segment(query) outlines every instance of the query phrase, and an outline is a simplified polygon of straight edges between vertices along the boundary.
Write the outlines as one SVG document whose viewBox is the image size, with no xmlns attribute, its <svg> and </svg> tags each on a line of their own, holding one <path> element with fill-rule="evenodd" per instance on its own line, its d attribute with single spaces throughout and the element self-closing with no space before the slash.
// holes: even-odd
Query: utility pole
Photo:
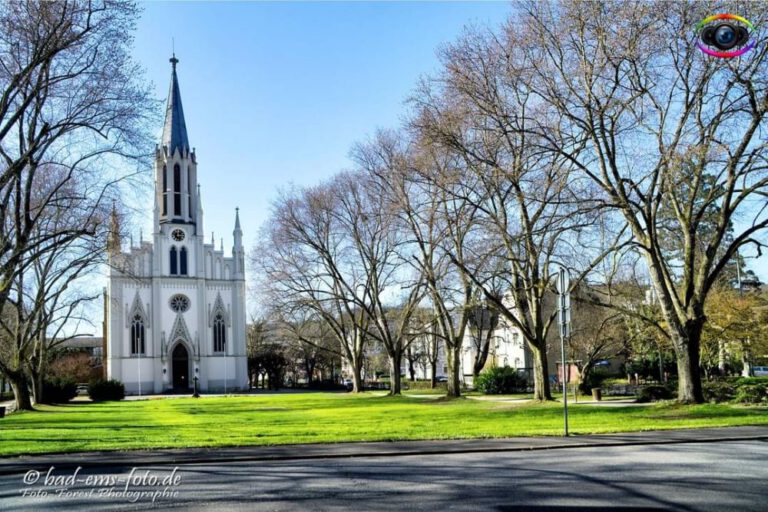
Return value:
<svg viewBox="0 0 768 512">
<path fill-rule="evenodd" d="M 557 288 L 559 296 L 559 318 L 561 349 L 561 375 L 564 410 L 564 436 L 568 436 L 568 413 L 567 380 L 566 367 L 565 340 L 569 336 L 570 326 L 570 292 L 569 294 L 570 278 L 567 268 L 561 266 L 558 273 L 557 280 Z"/>
</svg>

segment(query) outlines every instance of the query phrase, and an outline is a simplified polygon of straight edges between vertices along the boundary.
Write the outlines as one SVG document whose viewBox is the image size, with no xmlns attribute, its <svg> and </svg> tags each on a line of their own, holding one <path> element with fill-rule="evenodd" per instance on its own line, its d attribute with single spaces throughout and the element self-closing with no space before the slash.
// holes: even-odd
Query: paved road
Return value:
<svg viewBox="0 0 768 512">
<path fill-rule="evenodd" d="M 0 510 L 143 510 L 151 507 L 206 511 L 219 510 L 421 510 L 568 511 L 601 510 L 768 511 L 768 441 L 762 440 L 723 442 L 569 448 L 535 451 L 355 457 L 349 458 L 195 464 L 181 463 L 173 474 L 173 466 L 144 466 L 132 471 L 131 467 L 84 468 L 77 473 L 75 486 L 59 481 L 44 485 L 45 467 L 35 484 L 24 485 L 25 473 L 0 475 Z M 73 476 L 73 469 L 51 471 L 49 478 Z M 45 497 L 22 496 L 23 491 L 48 491 Z M 153 506 L 150 494 L 132 495 L 141 490 L 158 493 Z M 121 495 L 130 476 L 129 493 Z M 56 488 L 67 488 L 66 493 L 57 494 Z M 110 495 L 98 495 L 105 489 L 111 489 Z M 117 480 L 110 487 L 109 477 Z M 153 477 L 160 481 L 151 486 Z"/>
</svg>

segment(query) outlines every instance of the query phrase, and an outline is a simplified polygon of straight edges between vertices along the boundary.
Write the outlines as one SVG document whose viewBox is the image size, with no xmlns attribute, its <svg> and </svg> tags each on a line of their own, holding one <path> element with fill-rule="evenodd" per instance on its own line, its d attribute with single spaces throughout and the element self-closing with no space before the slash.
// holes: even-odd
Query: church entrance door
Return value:
<svg viewBox="0 0 768 512">
<path fill-rule="evenodd" d="M 189 389 L 189 356 L 187 350 L 183 344 L 179 343 L 174 349 L 172 355 L 172 359 L 173 385 L 174 389 Z"/>
</svg>

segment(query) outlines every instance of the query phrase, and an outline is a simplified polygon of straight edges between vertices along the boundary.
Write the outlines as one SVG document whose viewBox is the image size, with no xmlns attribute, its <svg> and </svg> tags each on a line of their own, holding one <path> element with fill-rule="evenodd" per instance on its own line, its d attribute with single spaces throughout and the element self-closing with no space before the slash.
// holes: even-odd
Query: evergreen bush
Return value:
<svg viewBox="0 0 768 512">
<path fill-rule="evenodd" d="M 122 400 L 125 396 L 125 388 L 123 383 L 114 379 L 107 380 L 101 379 L 96 379 L 89 384 L 88 389 L 88 393 L 92 401 L 109 401 Z"/>
<path fill-rule="evenodd" d="M 475 389 L 485 394 L 507 394 L 521 392 L 525 391 L 526 383 L 524 377 L 518 374 L 516 369 L 508 367 L 496 367 L 484 371 L 479 375 L 475 384 Z"/>
<path fill-rule="evenodd" d="M 43 383 L 43 402 L 49 404 L 66 403 L 68 402 L 77 396 L 77 385 L 73 379 L 58 377 L 47 379 L 45 379 Z"/>
</svg>

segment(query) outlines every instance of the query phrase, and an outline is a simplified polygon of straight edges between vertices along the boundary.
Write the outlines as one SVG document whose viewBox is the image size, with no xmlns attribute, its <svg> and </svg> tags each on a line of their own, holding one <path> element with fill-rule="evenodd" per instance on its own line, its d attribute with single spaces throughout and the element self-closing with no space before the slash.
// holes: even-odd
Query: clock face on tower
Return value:
<svg viewBox="0 0 768 512">
<path fill-rule="evenodd" d="M 175 241 L 180 242 L 184 240 L 185 238 L 185 234 L 183 230 L 179 229 L 174 229 L 171 234 L 172 239 Z"/>
</svg>

